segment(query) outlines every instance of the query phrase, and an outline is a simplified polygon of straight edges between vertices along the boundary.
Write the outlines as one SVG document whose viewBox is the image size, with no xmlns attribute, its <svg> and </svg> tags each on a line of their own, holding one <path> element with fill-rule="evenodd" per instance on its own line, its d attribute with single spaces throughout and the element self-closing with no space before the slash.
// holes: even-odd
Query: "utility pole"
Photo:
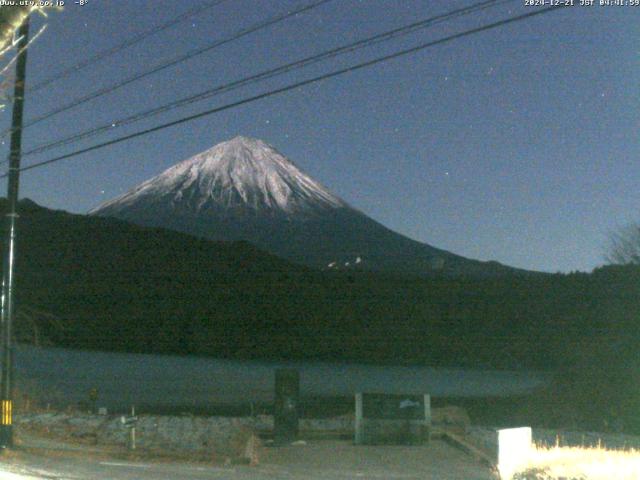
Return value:
<svg viewBox="0 0 640 480">
<path fill-rule="evenodd" d="M 1 322 L 0 329 L 1 353 L 0 398 L 1 402 L 0 435 L 0 448 L 4 449 L 13 447 L 13 358 L 12 329 L 14 317 L 14 306 L 13 302 L 14 284 L 16 226 L 19 185 L 25 82 L 29 28 L 29 16 L 18 30 L 19 40 L 17 44 L 18 54 L 16 65 L 16 74 L 13 101 L 12 124 L 8 179 L 6 225 L 5 237 L 3 245 L 3 270 L 1 304 Z"/>
</svg>

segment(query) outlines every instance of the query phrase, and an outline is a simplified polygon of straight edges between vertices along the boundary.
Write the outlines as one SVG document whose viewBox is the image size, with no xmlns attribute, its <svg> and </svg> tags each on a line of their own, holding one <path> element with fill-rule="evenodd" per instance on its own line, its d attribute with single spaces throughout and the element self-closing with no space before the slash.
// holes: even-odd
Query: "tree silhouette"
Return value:
<svg viewBox="0 0 640 480">
<path fill-rule="evenodd" d="M 640 265 L 640 224 L 633 224 L 620 229 L 611 235 L 609 243 L 605 257 L 606 261 L 612 264 L 625 265 Z"/>
</svg>

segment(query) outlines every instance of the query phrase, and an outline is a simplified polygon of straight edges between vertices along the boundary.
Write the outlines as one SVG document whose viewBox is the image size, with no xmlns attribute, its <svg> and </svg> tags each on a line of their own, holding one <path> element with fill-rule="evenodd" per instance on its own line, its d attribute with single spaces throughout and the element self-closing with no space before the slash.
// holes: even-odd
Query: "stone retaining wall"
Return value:
<svg viewBox="0 0 640 480">
<path fill-rule="evenodd" d="M 249 418 L 199 417 L 181 417 L 141 415 L 136 425 L 136 447 L 144 450 L 173 451 L 207 453 L 234 458 L 242 455 L 248 439 L 253 435 L 255 422 Z M 83 414 L 48 413 L 16 415 L 15 422 L 18 438 L 21 431 L 44 435 L 67 441 L 75 441 L 98 445 L 127 446 L 130 438 L 130 430 L 122 424 L 120 416 L 106 416 Z"/>
</svg>

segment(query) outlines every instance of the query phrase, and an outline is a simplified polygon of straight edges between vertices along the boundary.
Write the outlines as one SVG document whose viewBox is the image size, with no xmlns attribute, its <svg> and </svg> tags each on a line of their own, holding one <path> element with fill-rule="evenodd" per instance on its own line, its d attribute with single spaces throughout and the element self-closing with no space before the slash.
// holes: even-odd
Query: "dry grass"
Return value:
<svg viewBox="0 0 640 480">
<path fill-rule="evenodd" d="M 520 472 L 512 477 L 518 480 L 557 480 L 561 479 L 572 480 L 612 480 L 640 480 L 640 450 L 607 450 L 603 448 L 568 447 L 548 447 L 534 446 L 531 450 L 528 464 L 520 468 Z"/>
</svg>

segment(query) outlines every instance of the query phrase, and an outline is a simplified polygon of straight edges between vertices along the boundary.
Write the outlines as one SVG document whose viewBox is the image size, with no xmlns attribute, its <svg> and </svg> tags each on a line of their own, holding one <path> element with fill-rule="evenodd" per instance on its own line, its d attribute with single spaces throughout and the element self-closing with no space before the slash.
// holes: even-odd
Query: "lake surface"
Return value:
<svg viewBox="0 0 640 480">
<path fill-rule="evenodd" d="M 36 390 L 40 401 L 56 404 L 75 404 L 88 398 L 88 393 L 93 387 L 99 391 L 99 405 L 114 409 L 121 409 L 133 404 L 157 407 L 188 406 L 203 408 L 219 405 L 247 405 L 251 403 L 270 403 L 273 398 L 274 371 L 278 368 L 295 368 L 299 370 L 301 395 L 323 397 L 350 396 L 357 392 L 400 393 L 428 393 L 434 397 L 468 397 L 507 396 L 527 393 L 547 383 L 551 377 L 550 373 L 397 366 L 379 366 L 356 364 L 309 362 L 264 362 L 223 360 L 193 357 L 95 352 L 17 345 L 15 355 L 15 381 L 20 390 Z"/>
</svg>

